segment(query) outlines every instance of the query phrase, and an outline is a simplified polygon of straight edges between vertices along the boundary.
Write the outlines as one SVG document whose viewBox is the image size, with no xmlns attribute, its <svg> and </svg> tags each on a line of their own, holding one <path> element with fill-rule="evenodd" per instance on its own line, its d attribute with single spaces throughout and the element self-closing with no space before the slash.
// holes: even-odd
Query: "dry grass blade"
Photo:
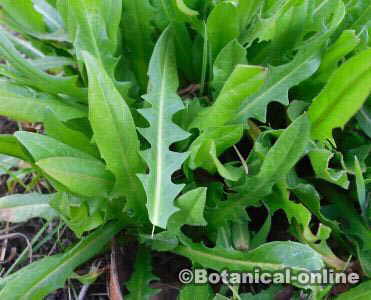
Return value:
<svg viewBox="0 0 371 300">
<path fill-rule="evenodd" d="M 25 235 L 21 233 L 9 233 L 11 234 L 7 234 L 0 236 L 0 240 L 4 240 L 16 238 L 20 238 L 18 237 L 24 238 L 27 244 L 27 248 L 29 249 L 29 256 L 30 264 L 32 261 L 32 255 L 33 255 L 31 243 L 30 242 L 26 235 Z"/>
<path fill-rule="evenodd" d="M 121 292 L 119 276 L 118 272 L 118 268 L 119 250 L 117 245 L 115 239 L 112 240 L 111 253 L 111 262 L 110 269 L 109 290 L 109 295 L 111 300 L 123 300 L 122 292 Z"/>
</svg>

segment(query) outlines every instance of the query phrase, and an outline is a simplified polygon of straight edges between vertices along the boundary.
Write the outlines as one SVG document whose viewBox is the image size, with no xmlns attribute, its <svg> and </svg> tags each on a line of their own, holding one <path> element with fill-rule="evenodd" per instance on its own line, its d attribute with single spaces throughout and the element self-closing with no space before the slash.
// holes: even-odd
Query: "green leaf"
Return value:
<svg viewBox="0 0 371 300">
<path fill-rule="evenodd" d="M 154 10 L 151 6 L 149 0 L 137 0 L 139 1 L 123 0 L 123 35 L 125 42 L 125 46 L 128 51 L 128 56 L 135 75 L 142 90 L 144 91 L 147 86 L 147 72 L 152 50 L 154 46 L 152 39 L 153 37 L 154 29 L 151 23 L 152 21 Z"/>
<path fill-rule="evenodd" d="M 207 22 L 207 36 L 211 49 L 211 54 L 212 60 L 213 62 L 222 49 L 231 41 L 235 39 L 239 36 L 239 28 L 240 26 L 236 7 L 233 3 L 229 2 L 221 2 L 215 6 L 208 17 Z"/>
<path fill-rule="evenodd" d="M 339 67 L 332 75 L 322 91 L 314 100 L 308 111 L 309 116 L 312 123 L 312 138 L 322 140 L 332 137 L 332 129 L 339 127 L 343 127 L 354 114 L 360 109 L 367 98 L 371 90 L 371 49 L 367 49 L 352 57 Z"/>
<path fill-rule="evenodd" d="M 171 231 L 163 231 L 157 234 L 147 235 L 144 234 L 139 236 L 142 243 L 145 243 L 151 246 L 151 249 L 157 251 L 171 251 L 176 248 L 179 244 L 179 242 L 176 235 Z"/>
<path fill-rule="evenodd" d="M 214 174 L 217 169 L 220 174 L 231 180 L 237 180 L 229 175 L 227 174 L 229 173 L 220 162 L 218 158 L 221 154 L 240 140 L 243 134 L 243 127 L 239 125 L 225 125 L 227 126 L 208 128 L 192 143 L 190 150 L 191 154 L 189 160 L 189 166 L 193 169 L 202 168 Z"/>
<path fill-rule="evenodd" d="M 3 7 L 2 18 L 1 22 L 10 28 L 25 35 L 29 35 L 41 40 L 49 40 L 61 42 L 69 41 L 68 40 L 64 30 L 64 25 L 59 14 L 54 7 L 49 4 L 46 0 L 24 0 L 21 5 L 17 2 L 6 0 L 2 0 L 0 3 Z"/>
<path fill-rule="evenodd" d="M 51 199 L 50 204 L 59 214 L 62 219 L 75 234 L 80 238 L 84 232 L 92 230 L 107 222 L 108 218 L 106 213 L 108 202 L 106 198 L 101 198 L 97 197 L 91 198 L 81 198 L 66 192 L 59 192 Z"/>
<path fill-rule="evenodd" d="M 35 10 L 32 0 L 22 0 L 22 2 L 18 1 L 8 0 L 1 0 L 0 3 L 6 15 L 4 20 L 6 24 L 6 18 L 11 18 L 12 22 L 16 25 L 13 29 L 22 31 L 26 33 L 46 33 L 46 27 L 42 15 Z"/>
<path fill-rule="evenodd" d="M 42 96 L 36 97 L 36 95 L 28 94 L 22 94 L 14 89 L 12 91 L 12 85 L 6 84 L 0 84 L 0 114 L 19 121 L 38 122 L 43 122 L 45 119 L 45 114 L 48 109 L 52 110 L 60 120 L 65 121 L 72 119 L 85 117 L 87 114 L 81 106 L 69 105 L 63 100 L 50 96 Z"/>
<path fill-rule="evenodd" d="M 35 161 L 53 157 L 72 157 L 85 159 L 96 160 L 96 159 L 88 154 L 73 148 L 70 146 L 56 140 L 50 137 L 43 135 L 29 132 L 25 131 L 19 131 L 15 133 L 15 136 L 18 140 L 27 150 L 32 156 Z"/>
<path fill-rule="evenodd" d="M 371 281 L 366 281 L 355 287 L 346 292 L 339 295 L 336 299 L 339 300 L 356 300 L 369 299 L 370 296 L 371 298 Z"/>
<path fill-rule="evenodd" d="M 285 178 L 298 161 L 304 154 L 306 147 L 310 140 L 310 124 L 306 114 L 295 120 L 280 136 L 276 142 L 266 155 L 260 170 L 256 176 L 246 176 L 244 182 L 240 185 L 233 188 L 240 193 L 236 194 L 232 194 L 227 201 L 219 202 L 217 209 L 212 209 L 208 212 L 207 219 L 209 223 L 222 224 L 230 218 L 234 218 L 244 207 L 248 206 L 255 205 L 271 193 L 272 186 L 278 181 Z"/>
<path fill-rule="evenodd" d="M 360 41 L 356 34 L 355 30 L 345 30 L 331 47 L 329 47 L 324 55 L 320 66 L 316 74 L 316 78 L 313 80 L 317 80 L 321 82 L 326 82 L 331 74 L 337 68 L 339 61 L 356 48 Z"/>
<path fill-rule="evenodd" d="M 241 105 L 245 100 L 248 97 L 258 92 L 263 85 L 267 74 L 266 70 L 262 67 L 245 65 L 237 65 L 234 70 L 225 83 L 220 93 L 215 102 L 211 107 L 207 108 L 198 115 L 190 127 L 196 127 L 204 130 L 207 128 L 221 126 L 233 120 Z"/>
<path fill-rule="evenodd" d="M 210 300 L 214 294 L 209 284 L 203 285 L 195 285 L 189 284 L 180 290 L 179 298 L 177 299 L 182 300 L 192 300 L 197 299 Z"/>
<path fill-rule="evenodd" d="M 36 47 L 29 42 L 6 31 L 2 32 L 11 40 L 15 47 L 19 52 L 23 53 L 32 59 L 39 59 L 45 57 L 45 55 Z"/>
<path fill-rule="evenodd" d="M 63 21 L 61 17 L 53 5 L 52 5 L 46 0 L 33 0 L 35 10 L 41 14 L 49 30 L 50 31 L 54 32 L 59 31 L 64 31 L 64 26 Z"/>
<path fill-rule="evenodd" d="M 240 26 L 241 32 L 242 32 L 247 29 L 247 27 L 252 19 L 258 12 L 259 8 L 264 4 L 264 0 L 257 0 L 253 1 L 239 0 L 238 2 L 237 11 L 239 16 L 240 22 Z"/>
<path fill-rule="evenodd" d="M 184 185 L 177 185 L 172 182 L 171 176 L 176 170 L 180 168 L 186 157 L 186 153 L 177 153 L 169 150 L 170 145 L 177 141 L 185 139 L 189 136 L 173 123 L 172 119 L 174 114 L 184 108 L 181 100 L 177 94 L 178 82 L 174 52 L 174 45 L 171 33 L 168 28 L 162 35 L 156 45 L 151 61 L 149 71 L 149 91 L 143 98 L 151 104 L 151 108 L 142 109 L 141 112 L 150 124 L 150 127 L 139 130 L 151 145 L 151 148 L 142 153 L 149 167 L 150 171 L 148 175 L 141 175 L 141 179 L 145 187 L 147 195 L 147 207 L 152 224 L 162 228 L 166 228 L 168 218 L 177 210 L 173 203 L 175 198 L 181 190 Z"/>
<path fill-rule="evenodd" d="M 44 57 L 32 60 L 31 62 L 33 66 L 40 70 L 45 71 L 52 69 L 60 68 L 66 66 L 70 66 L 75 64 L 74 60 L 71 59 L 66 57 L 52 56 L 46 56 Z"/>
<path fill-rule="evenodd" d="M 70 128 L 64 123 L 58 119 L 56 115 L 51 111 L 47 111 L 44 119 L 44 124 L 45 130 L 48 136 L 60 141 L 63 143 L 81 151 L 85 152 L 95 157 L 99 157 L 99 153 L 96 146 L 92 144 L 88 137 L 83 133 L 79 131 Z"/>
<path fill-rule="evenodd" d="M 23 160 L 28 162 L 32 162 L 33 160 L 32 158 L 17 139 L 17 138 L 11 135 L 6 135 L 2 134 L 1 136 L 0 134 L 0 153 L 19 158 Z"/>
<path fill-rule="evenodd" d="M 264 62 L 268 62 L 273 65 L 276 65 L 285 61 L 286 61 L 285 57 L 290 54 L 293 49 L 303 40 L 307 29 L 310 24 L 314 10 L 314 4 L 312 0 L 289 0 L 283 2 L 281 9 L 278 12 L 276 20 L 273 17 L 274 25 L 272 32 L 271 41 L 265 48 L 258 52 L 257 56 L 254 59 L 254 61 Z"/>
<path fill-rule="evenodd" d="M 140 247 L 139 251 L 137 251 L 136 258 L 134 266 L 134 271 L 129 280 L 126 286 L 130 293 L 125 298 L 129 300 L 144 300 L 149 299 L 153 296 L 158 293 L 157 289 L 150 288 L 150 282 L 158 279 L 152 273 L 151 258 L 150 251 L 143 247 Z"/>
<path fill-rule="evenodd" d="M 48 175 L 66 187 L 72 192 L 83 196 L 92 197 L 106 196 L 110 193 L 114 182 L 113 177 L 110 172 L 107 171 L 104 164 L 98 161 L 72 157 L 53 157 L 50 158 L 39 160 L 36 164 Z"/>
<path fill-rule="evenodd" d="M 173 214 L 169 220 L 168 225 L 168 229 L 172 232 L 176 232 L 180 230 L 181 226 L 185 224 L 195 226 L 206 226 L 207 224 L 205 219 L 203 215 L 206 202 L 206 194 L 207 188 L 202 187 L 187 192 L 179 197 L 176 201 L 176 205 L 180 210 Z"/>
<path fill-rule="evenodd" d="M 4 287 L 0 292 L 0 298 L 12 300 L 38 300 L 43 298 L 55 290 L 64 286 L 65 281 L 73 275 L 74 269 L 99 253 L 110 240 L 116 234 L 120 231 L 123 225 L 119 223 L 111 223 L 106 225 L 102 228 L 92 233 L 83 239 L 71 249 L 63 254 L 47 257 L 40 260 L 3 279 Z"/>
<path fill-rule="evenodd" d="M 32 218 L 41 218 L 49 220 L 57 216 L 56 211 L 49 206 L 50 199 L 55 195 L 49 194 L 50 195 L 35 193 L 28 194 L 18 194 L 7 196 L 0 198 L 0 221 L 4 222 L 8 222 L 15 223 L 25 222 Z"/>
<path fill-rule="evenodd" d="M 322 43 L 321 42 L 317 42 L 300 51 L 290 63 L 276 67 L 271 66 L 269 68 L 267 80 L 259 92 L 247 98 L 243 103 L 234 119 L 238 122 L 243 122 L 250 118 L 255 118 L 261 121 L 265 122 L 266 118 L 266 112 L 267 106 L 270 102 L 275 101 L 284 105 L 288 105 L 288 93 L 290 88 L 297 85 L 312 75 L 318 68 L 320 63 L 319 54 L 319 50 Z"/>
<path fill-rule="evenodd" d="M 190 81 L 193 77 L 192 62 L 192 52 L 189 51 L 192 49 L 192 42 L 191 37 L 186 26 L 187 21 L 194 24 L 198 31 L 201 25 L 197 22 L 197 18 L 188 16 L 178 9 L 178 4 L 179 0 L 170 0 L 166 1 L 162 0 L 159 0 L 164 19 L 169 22 L 165 24 L 169 24 L 172 27 L 175 46 L 176 52 L 175 50 L 176 59 L 178 63 L 178 67 Z"/>
<path fill-rule="evenodd" d="M 115 175 L 116 179 L 114 194 L 122 196 L 126 196 L 128 200 L 128 208 L 133 209 L 135 214 L 142 216 L 146 213 L 144 205 L 145 197 L 143 188 L 135 173 L 144 172 L 144 165 L 139 154 L 139 142 L 134 121 L 129 108 L 116 89 L 114 84 L 97 59 L 86 52 L 83 54 L 88 71 L 89 81 L 89 118 L 94 134 L 94 139 L 109 170 Z"/>
<path fill-rule="evenodd" d="M 305 149 L 309 142 L 310 123 L 307 116 L 303 115 L 295 120 L 282 134 L 274 145 L 269 151 L 264 160 L 258 175 L 260 179 L 268 181 L 276 181 L 287 175 L 304 153 Z"/>
<path fill-rule="evenodd" d="M 355 157 L 355 169 L 356 185 L 358 201 L 361 209 L 362 215 L 364 217 L 367 219 L 367 210 L 368 204 L 366 198 L 367 200 L 367 195 L 365 181 L 363 177 L 363 173 L 358 159 L 356 155 Z"/>
<path fill-rule="evenodd" d="M 199 15 L 198 11 L 192 9 L 187 6 L 184 2 L 184 0 L 176 0 L 177 8 L 185 14 L 189 16 L 195 16 Z"/>
<path fill-rule="evenodd" d="M 175 252 L 190 259 L 195 263 L 201 264 L 204 268 L 210 268 L 219 271 L 226 269 L 236 271 L 250 271 L 258 267 L 265 271 L 275 271 L 290 267 L 294 271 L 304 271 L 319 270 L 324 266 L 320 256 L 308 246 L 299 243 L 291 242 L 271 242 L 247 252 L 236 251 L 219 248 L 208 248 L 199 244 L 187 243 L 190 245 L 176 247 Z"/>
<path fill-rule="evenodd" d="M 345 4 L 342 0 L 336 0 L 332 1 L 320 2 L 316 3 L 316 7 L 313 14 L 313 23 L 311 27 L 308 27 L 308 31 L 312 30 L 316 31 L 323 32 L 328 36 L 336 30 L 346 16 L 347 12 Z"/>
<path fill-rule="evenodd" d="M 212 86 L 214 89 L 216 94 L 218 94 L 222 88 L 225 82 L 231 74 L 237 65 L 242 64 L 247 64 L 247 60 L 246 58 L 247 54 L 245 48 L 236 40 L 232 40 L 224 47 L 216 58 L 213 67 L 213 77 Z"/>
<path fill-rule="evenodd" d="M 252 237 L 250 245 L 250 248 L 253 249 L 262 245 L 267 242 L 269 234 L 271 230 L 272 221 L 272 217 L 271 216 L 269 211 L 266 219 L 264 223 L 257 233 Z"/>
<path fill-rule="evenodd" d="M 77 87 L 77 77 L 75 76 L 70 77 L 54 76 L 37 69 L 32 63 L 27 60 L 18 52 L 13 44 L 4 33 L 3 30 L 0 30 L 0 56 L 8 62 L 14 69 L 10 69 L 5 75 L 14 79 L 19 83 L 28 85 L 35 88 L 55 95 L 60 94 L 71 95 L 69 96 L 75 97 L 82 101 L 86 98 L 86 92 L 84 89 Z"/>
<path fill-rule="evenodd" d="M 118 46 L 119 26 L 121 20 L 122 8 L 122 0 L 108 0 L 104 2 L 97 0 L 58 0 L 58 8 L 62 15 L 67 26 L 70 39 L 74 44 L 77 57 L 79 61 L 83 61 L 83 52 L 88 51 L 104 65 L 106 71 L 112 76 L 115 68 L 116 60 L 114 57 Z"/>
<path fill-rule="evenodd" d="M 339 170 L 329 167 L 330 160 L 335 156 L 331 151 L 324 149 L 319 148 L 309 152 L 309 157 L 317 178 L 320 178 L 332 183 L 336 184 L 346 189 L 348 188 L 349 184 L 347 173 L 345 170 Z"/>
<path fill-rule="evenodd" d="M 328 246 L 326 242 L 331 232 L 331 229 L 325 226 L 320 223 L 319 228 L 316 235 L 311 232 L 310 224 L 312 215 L 308 209 L 300 203 L 296 203 L 290 200 L 290 193 L 288 192 L 286 182 L 280 182 L 274 187 L 273 192 L 270 196 L 268 203 L 272 214 L 278 210 L 283 209 L 291 226 L 291 231 L 298 240 L 308 244 L 312 248 L 321 255 L 324 261 L 330 266 L 338 270 L 343 270 L 345 267 L 345 263 L 335 256 Z"/>
<path fill-rule="evenodd" d="M 308 102 L 295 100 L 291 102 L 287 110 L 287 114 L 290 120 L 293 121 L 298 117 L 304 112 L 306 108 L 308 108 L 310 104 L 306 103 Z"/>
<path fill-rule="evenodd" d="M 292 178 L 289 177 L 289 188 L 293 193 L 300 201 L 302 203 L 320 220 L 320 222 L 330 227 L 333 231 L 340 232 L 340 229 L 338 223 L 333 221 L 329 219 L 324 216 L 321 210 L 321 198 L 319 194 L 316 189 L 312 185 L 304 183 L 292 182 Z"/>
</svg>

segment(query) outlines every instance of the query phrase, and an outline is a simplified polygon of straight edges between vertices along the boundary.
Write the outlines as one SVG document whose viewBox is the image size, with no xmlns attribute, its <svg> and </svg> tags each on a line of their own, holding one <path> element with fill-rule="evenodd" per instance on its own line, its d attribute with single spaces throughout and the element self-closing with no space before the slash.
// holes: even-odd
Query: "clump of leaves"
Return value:
<svg viewBox="0 0 371 300">
<path fill-rule="evenodd" d="M 2 221 L 21 222 L 33 217 L 61 218 L 82 240 L 63 254 L 42 259 L 1 279 L 0 299 L 40 299 L 63 285 L 77 267 L 99 252 L 108 241 L 121 230 L 140 244 L 132 278 L 126 284 L 132 299 L 147 299 L 158 292 L 148 284 L 156 278 L 151 269 L 151 251 L 169 251 L 187 258 L 195 265 L 215 270 L 250 271 L 258 267 L 270 272 L 287 268 L 311 271 L 327 266 L 339 270 L 347 269 L 350 256 L 353 264 L 360 264 L 365 283 L 343 295 L 357 297 L 369 293 L 367 279 L 371 274 L 371 262 L 370 157 L 371 117 L 370 102 L 371 78 L 370 19 L 371 3 L 367 0 L 280 0 L 229 1 L 173 0 L 166 1 L 150 0 L 0 0 L 3 29 L 0 34 L 0 114 L 18 121 L 43 123 L 43 133 L 20 132 L 0 136 L 0 153 L 28 162 L 32 171 L 48 180 L 55 192 L 47 195 L 30 194 L 10 196 L 0 199 L 0 217 Z M 222 286 L 216 296 L 209 287 L 188 286 L 180 292 L 180 299 L 255 297 L 251 293 L 238 295 L 238 290 L 233 289 L 233 296 Z M 322 299 L 329 293 L 331 286 L 297 286 L 314 299 Z M 271 297 L 280 291 L 280 287 L 273 287 L 255 296 Z M 289 225 L 282 221 L 277 224 L 277 211 L 283 211 Z M 261 216 L 264 210 L 268 212 L 264 221 Z"/>
</svg>

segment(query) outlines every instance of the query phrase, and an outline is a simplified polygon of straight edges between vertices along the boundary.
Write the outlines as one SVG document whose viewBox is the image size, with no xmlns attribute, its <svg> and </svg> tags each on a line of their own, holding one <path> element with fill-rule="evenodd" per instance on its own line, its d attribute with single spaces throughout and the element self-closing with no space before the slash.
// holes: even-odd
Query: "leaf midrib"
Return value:
<svg viewBox="0 0 371 300">
<path fill-rule="evenodd" d="M 156 167 L 155 190 L 155 198 L 153 204 L 153 210 L 154 208 L 153 216 L 154 224 L 160 224 L 159 215 L 160 217 L 159 211 L 161 206 L 160 203 L 162 191 L 161 184 L 162 186 L 162 175 L 163 167 L 162 169 L 163 161 L 162 163 L 163 135 L 163 130 L 164 108 L 165 96 L 166 84 L 167 80 L 165 80 L 168 67 L 168 59 L 166 59 L 162 67 L 162 75 L 163 73 L 162 80 L 160 90 L 159 115 L 158 122 L 157 143 L 156 147 L 157 151 L 156 156 Z M 168 44 L 165 52 L 167 53 Z"/>
<path fill-rule="evenodd" d="M 266 263 L 260 262 L 243 260 L 224 257 L 213 254 L 203 252 L 203 251 L 193 249 L 189 247 L 181 246 L 174 250 L 174 252 L 179 252 L 182 256 L 184 253 L 188 253 L 192 258 L 192 256 L 201 257 L 205 259 L 207 259 L 211 261 L 215 261 L 223 263 L 227 265 L 237 264 L 252 269 L 258 266 L 263 268 L 267 268 L 264 270 L 282 270 L 285 266 L 286 265 L 278 264 Z M 298 269 L 304 269 L 302 268 L 295 268 Z"/>
</svg>

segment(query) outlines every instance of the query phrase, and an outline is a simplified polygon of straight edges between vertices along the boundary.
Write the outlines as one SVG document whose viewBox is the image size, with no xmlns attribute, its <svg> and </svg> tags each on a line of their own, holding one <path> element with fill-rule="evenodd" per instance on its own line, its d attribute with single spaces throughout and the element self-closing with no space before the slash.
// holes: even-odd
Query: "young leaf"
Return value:
<svg viewBox="0 0 371 300">
<path fill-rule="evenodd" d="M 123 0 L 123 35 L 126 49 L 128 50 L 128 56 L 135 75 L 140 86 L 143 91 L 147 88 L 147 76 L 148 66 L 154 44 L 152 40 L 154 31 L 154 29 L 151 23 L 154 11 L 149 0 L 139 0 L 135 1 L 127 0 Z"/>
<path fill-rule="evenodd" d="M 268 63 L 275 65 L 282 63 L 286 61 L 286 56 L 290 55 L 290 52 L 302 41 L 307 29 L 310 24 L 314 10 L 314 3 L 310 0 L 288 0 L 283 2 L 276 16 L 277 18 L 273 17 L 274 22 L 271 30 L 271 42 L 259 52 L 254 59 L 254 61 Z"/>
<path fill-rule="evenodd" d="M 0 290 L 0 298 L 12 300 L 37 300 L 42 299 L 50 293 L 59 288 L 63 287 L 66 280 L 72 276 L 74 269 L 99 253 L 110 240 L 116 234 L 121 230 L 123 224 L 119 223 L 110 223 L 84 238 L 71 249 L 63 254 L 47 257 L 36 262 L 3 279 L 4 288 Z"/>
<path fill-rule="evenodd" d="M 7 196 L 0 198 L 0 221 L 10 222 L 15 223 L 25 222 L 32 218 L 38 217 L 43 219 L 49 220 L 57 216 L 57 212 L 49 205 L 50 200 L 55 194 L 47 194 L 31 193 L 29 194 L 18 194 Z"/>
<path fill-rule="evenodd" d="M 321 224 L 315 236 L 310 227 L 311 215 L 310 211 L 306 207 L 299 203 L 295 203 L 289 199 L 290 195 L 287 189 L 286 182 L 282 181 L 275 186 L 268 202 L 272 214 L 279 209 L 283 209 L 290 224 L 295 220 L 298 226 L 292 226 L 292 232 L 297 238 L 299 240 L 308 244 L 313 249 L 322 256 L 323 260 L 330 266 L 338 270 L 343 270 L 345 267 L 345 262 L 336 257 L 328 246 L 326 242 L 330 235 L 331 229 Z"/>
<path fill-rule="evenodd" d="M 175 53 L 178 67 L 190 81 L 193 77 L 192 64 L 192 56 L 190 50 L 192 47 L 192 41 L 186 25 L 187 21 L 191 22 L 197 20 L 196 18 L 192 18 L 183 13 L 178 7 L 178 0 L 168 0 L 170 1 L 157 0 L 160 4 L 164 19 L 168 21 L 168 23 L 171 27 L 174 33 Z M 200 25 L 196 23 L 195 27 L 199 30 Z"/>
<path fill-rule="evenodd" d="M 175 198 L 182 188 L 182 185 L 177 185 L 172 182 L 171 176 L 176 170 L 180 168 L 186 157 L 186 153 L 177 153 L 169 150 L 170 145 L 175 142 L 185 139 L 189 136 L 173 123 L 172 119 L 174 114 L 182 109 L 183 105 L 177 93 L 178 83 L 178 79 L 175 60 L 173 39 L 169 27 L 161 36 L 155 47 L 154 53 L 151 59 L 149 71 L 149 91 L 143 98 L 151 104 L 151 108 L 141 110 L 142 114 L 150 122 L 150 127 L 139 130 L 151 145 L 151 148 L 145 151 L 143 155 L 149 167 L 150 171 L 148 175 L 141 175 L 141 179 L 145 187 L 147 195 L 147 207 L 152 224 L 162 228 L 166 228 L 168 218 L 177 210 L 173 203 Z"/>
<path fill-rule="evenodd" d="M 111 191 L 114 180 L 112 174 L 106 170 L 105 165 L 99 161 L 72 157 L 53 157 L 45 159 L 39 160 L 36 164 L 48 175 L 66 187 L 72 192 L 82 196 L 91 197 L 107 196 Z"/>
<path fill-rule="evenodd" d="M 58 212 L 60 217 L 76 235 L 80 238 L 84 232 L 92 230 L 107 222 L 110 217 L 106 213 L 108 203 L 107 199 L 98 197 L 90 198 L 81 198 L 67 192 L 57 192 L 50 202 L 50 205 Z"/>
<path fill-rule="evenodd" d="M 308 111 L 309 117 L 312 123 L 312 138 L 322 140 L 332 137 L 332 129 L 339 127 L 343 127 L 354 114 L 360 109 L 367 98 L 371 90 L 371 49 L 367 49 L 349 59 L 336 70 L 332 75 L 322 91 L 314 100 Z"/>
<path fill-rule="evenodd" d="M 236 40 L 232 40 L 224 47 L 216 58 L 213 67 L 213 77 L 212 86 L 214 89 L 216 94 L 218 94 L 222 88 L 225 82 L 231 74 L 237 65 L 242 64 L 247 64 L 247 60 L 246 58 L 247 54 L 245 48 Z"/>
<path fill-rule="evenodd" d="M 346 189 L 348 188 L 349 182 L 346 170 L 339 170 L 329 167 L 330 160 L 333 158 L 334 154 L 330 151 L 326 149 L 322 149 L 318 148 L 320 149 L 315 149 L 309 152 L 309 157 L 313 168 L 317 178 L 320 178 L 332 183 L 336 184 Z"/>
<path fill-rule="evenodd" d="M 210 44 L 212 61 L 213 62 L 222 49 L 231 41 L 239 36 L 239 25 L 240 27 L 236 6 L 231 2 L 220 2 L 213 9 L 208 17 L 207 22 L 207 37 Z"/>
<path fill-rule="evenodd" d="M 83 56 L 88 70 L 89 82 L 89 118 L 94 134 L 94 139 L 108 168 L 116 176 L 116 181 L 114 191 L 116 195 L 125 196 L 128 198 L 128 208 L 133 209 L 135 214 L 143 216 L 145 212 L 144 204 L 145 200 L 144 190 L 135 173 L 144 172 L 144 165 L 139 154 L 139 142 L 134 122 L 129 108 L 116 89 L 113 81 L 111 80 L 99 61 L 88 53 L 84 51 Z"/>
<path fill-rule="evenodd" d="M 207 188 L 197 188 L 186 193 L 182 195 L 177 199 L 176 204 L 180 210 L 173 214 L 169 220 L 168 227 L 171 232 L 177 232 L 184 224 L 196 226 L 203 226 L 207 225 L 206 221 L 203 215 L 206 202 L 206 194 Z"/>
<path fill-rule="evenodd" d="M 329 219 L 324 216 L 321 210 L 321 201 L 320 203 L 321 198 L 319 194 L 316 189 L 312 185 L 308 184 L 295 182 L 290 182 L 293 178 L 289 178 L 289 189 L 300 201 L 302 203 L 320 220 L 320 222 L 330 227 L 334 232 L 340 232 L 339 224 Z"/>
<path fill-rule="evenodd" d="M 190 150 L 191 154 L 189 160 L 189 165 L 191 169 L 202 168 L 211 173 L 215 173 L 216 170 L 224 169 L 222 164 L 219 162 L 218 157 L 225 151 L 240 140 L 243 134 L 243 127 L 239 125 L 225 125 L 227 126 L 208 128 L 192 143 Z M 225 170 L 221 172 L 224 174 Z M 227 178 L 232 180 L 231 178 Z"/>
<path fill-rule="evenodd" d="M 159 293 L 157 289 L 150 288 L 150 282 L 157 279 L 152 273 L 151 260 L 150 251 L 142 247 L 137 252 L 134 268 L 134 272 L 126 285 L 130 293 L 125 299 L 132 300 L 142 300 L 149 299 L 157 293 Z"/>
<path fill-rule="evenodd" d="M 104 66 L 105 70 L 113 77 L 114 68 L 117 61 L 114 57 L 118 46 L 118 34 L 122 11 L 122 0 L 108 0 L 104 2 L 97 0 L 58 0 L 58 8 L 62 15 L 67 26 L 71 41 L 75 41 L 74 42 L 77 57 L 80 61 L 84 60 L 82 56 L 84 51 L 88 51 L 94 55 Z"/>
</svg>

